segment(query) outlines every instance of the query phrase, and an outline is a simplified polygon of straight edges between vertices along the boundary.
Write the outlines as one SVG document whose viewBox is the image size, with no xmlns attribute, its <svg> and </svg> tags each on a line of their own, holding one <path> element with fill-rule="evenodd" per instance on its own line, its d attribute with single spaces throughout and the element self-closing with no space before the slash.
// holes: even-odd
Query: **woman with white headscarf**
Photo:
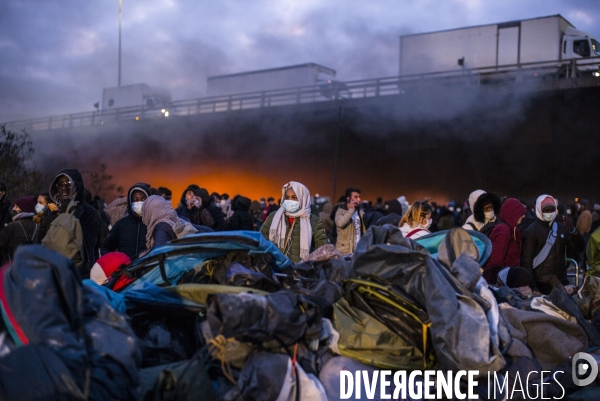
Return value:
<svg viewBox="0 0 600 401">
<path fill-rule="evenodd" d="M 311 200 L 309 190 L 301 183 L 291 181 L 282 187 L 281 207 L 276 211 L 271 213 L 267 218 L 261 228 L 261 233 L 278 247 L 292 262 L 296 263 L 306 259 L 310 253 L 321 246 L 329 243 L 322 222 L 318 216 L 311 214 Z"/>
</svg>

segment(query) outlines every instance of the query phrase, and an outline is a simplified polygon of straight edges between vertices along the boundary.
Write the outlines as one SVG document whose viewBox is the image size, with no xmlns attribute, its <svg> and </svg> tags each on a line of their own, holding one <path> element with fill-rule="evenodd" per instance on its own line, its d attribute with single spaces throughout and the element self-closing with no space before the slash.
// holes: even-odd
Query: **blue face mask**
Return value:
<svg viewBox="0 0 600 401">
<path fill-rule="evenodd" d="M 282 206 L 286 212 L 290 213 L 294 213 L 298 211 L 300 208 L 300 203 L 299 201 L 289 200 L 284 200 Z"/>
</svg>

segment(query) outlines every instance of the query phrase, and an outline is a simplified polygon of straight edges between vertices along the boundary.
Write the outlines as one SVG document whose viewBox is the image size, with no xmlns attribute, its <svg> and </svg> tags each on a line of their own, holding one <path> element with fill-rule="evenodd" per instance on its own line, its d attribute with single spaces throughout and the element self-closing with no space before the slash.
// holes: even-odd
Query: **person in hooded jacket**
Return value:
<svg viewBox="0 0 600 401">
<path fill-rule="evenodd" d="M 136 183 L 129 189 L 127 197 L 127 215 L 116 222 L 101 245 L 100 254 L 104 255 L 111 252 L 118 251 L 124 253 L 132 260 L 138 257 L 138 255 L 146 250 L 146 239 L 147 227 L 142 221 L 142 205 L 149 195 L 149 185 L 145 183 Z"/>
<path fill-rule="evenodd" d="M 501 203 L 501 199 L 496 195 L 492 193 L 487 193 L 482 190 L 476 190 L 469 195 L 469 206 L 472 210 L 472 215 L 468 217 L 465 223 L 462 227 L 467 230 L 477 231 L 481 231 L 485 224 L 494 223 L 500 211 Z"/>
<path fill-rule="evenodd" d="M 194 224 L 203 224 L 209 226 L 212 230 L 217 231 L 223 231 L 226 229 L 226 225 L 225 216 L 222 211 L 220 207 L 215 204 L 215 198 L 209 195 L 208 191 L 204 188 L 199 188 L 195 193 L 201 200 L 201 206 L 208 211 L 213 220 L 212 225 L 210 225 L 203 223 L 198 223 L 194 222 Z"/>
<path fill-rule="evenodd" d="M 252 201 L 248 198 L 240 195 L 236 195 L 231 201 L 231 209 L 233 213 L 230 218 L 226 222 L 226 229 L 230 231 L 231 230 L 253 230 L 254 225 L 252 216 L 249 211 L 249 209 Z"/>
<path fill-rule="evenodd" d="M 2 258 L 1 264 L 2 266 L 13 259 L 14 254 L 18 246 L 25 244 L 33 243 L 37 240 L 38 226 L 33 220 L 35 214 L 36 196 L 26 196 L 16 200 L 12 210 L 12 222 L 7 225 L 4 230 L 0 231 L 0 250 Z"/>
<path fill-rule="evenodd" d="M 312 251 L 329 243 L 322 222 L 318 216 L 311 214 L 311 198 L 308 189 L 301 183 L 291 181 L 282 187 L 282 207 L 269 215 L 260 230 L 263 235 L 277 246 L 292 262 L 296 263 L 306 259 Z"/>
<path fill-rule="evenodd" d="M 196 195 L 196 192 L 199 188 L 199 186 L 195 184 L 190 184 L 183 192 L 180 199 L 180 202 L 175 210 L 178 216 L 188 220 L 193 223 L 194 215 L 198 209 L 201 204 L 201 202 Z"/>
<path fill-rule="evenodd" d="M 384 216 L 377 221 L 376 226 L 382 226 L 386 224 L 390 224 L 394 226 L 398 227 L 400 222 L 402 218 L 402 207 L 400 203 L 397 199 L 393 199 L 385 202 L 382 209 L 384 214 Z"/>
<path fill-rule="evenodd" d="M 484 279 L 490 284 L 494 285 L 497 281 L 498 272 L 506 267 L 515 267 L 520 266 L 522 237 L 521 233 L 517 227 L 521 222 L 524 217 L 526 210 L 525 206 L 518 200 L 513 198 L 509 198 L 502 205 L 499 216 L 493 229 L 489 237 L 492 243 L 492 251 L 487 264 L 484 269 L 483 274 Z"/>
<path fill-rule="evenodd" d="M 84 195 L 84 183 L 80 172 L 76 169 L 62 169 L 54 178 L 50 186 L 49 194 L 51 198 L 58 207 L 60 213 L 73 213 L 79 221 L 82 229 L 83 239 L 83 249 L 85 258 L 79 272 L 82 278 L 88 278 L 91 267 L 95 263 L 97 256 L 94 251 L 95 250 L 100 232 L 101 221 L 98 212 L 91 206 L 85 202 Z M 42 225 L 46 227 L 44 231 L 47 232 L 47 228 L 55 216 L 51 214 L 42 221 Z"/>
<path fill-rule="evenodd" d="M 521 261 L 521 266 L 527 268 L 532 276 L 532 290 L 548 295 L 552 289 L 551 276 L 557 277 L 563 285 L 568 286 L 567 271 L 567 265 L 565 257 L 567 247 L 576 252 L 584 250 L 584 240 L 574 225 L 572 220 L 564 216 L 561 222 L 557 222 L 557 231 L 555 240 L 547 256 L 538 266 L 534 266 L 534 260 L 544 247 L 548 239 L 557 215 L 557 208 L 558 202 L 551 195 L 542 195 L 537 198 L 535 207 L 537 219 L 523 230 L 523 243 Z"/>
</svg>

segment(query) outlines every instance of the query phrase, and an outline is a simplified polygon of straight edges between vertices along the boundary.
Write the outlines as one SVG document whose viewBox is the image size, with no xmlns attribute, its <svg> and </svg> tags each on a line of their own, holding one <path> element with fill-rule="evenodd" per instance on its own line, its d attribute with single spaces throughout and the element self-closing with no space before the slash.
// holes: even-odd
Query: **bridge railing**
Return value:
<svg viewBox="0 0 600 401">
<path fill-rule="evenodd" d="M 575 78 L 582 69 L 600 68 L 600 57 L 584 59 L 531 63 L 472 69 L 460 69 L 453 71 L 406 75 L 341 82 L 312 86 L 288 88 L 279 90 L 262 91 L 177 101 L 172 102 L 168 108 L 160 109 L 137 106 L 30 119 L 3 123 L 8 129 L 17 130 L 37 131 L 95 125 L 100 125 L 120 121 L 137 121 L 152 118 L 166 118 L 210 113 L 227 112 L 260 108 L 354 99 L 402 94 L 414 87 L 427 82 L 433 84 L 460 84 L 479 85 L 506 81 L 521 82 L 532 80 L 564 78 Z"/>
</svg>

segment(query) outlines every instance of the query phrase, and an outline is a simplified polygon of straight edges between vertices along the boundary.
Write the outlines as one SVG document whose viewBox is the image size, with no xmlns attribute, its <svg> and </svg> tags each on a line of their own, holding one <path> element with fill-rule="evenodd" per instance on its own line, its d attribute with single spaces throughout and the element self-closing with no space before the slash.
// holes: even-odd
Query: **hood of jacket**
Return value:
<svg viewBox="0 0 600 401">
<path fill-rule="evenodd" d="M 137 190 L 144 192 L 146 194 L 146 198 L 150 196 L 150 185 L 145 183 L 140 182 L 135 184 L 129 189 L 127 197 L 127 209 L 129 216 L 140 218 L 142 217 L 137 215 L 133 212 L 132 207 L 132 193 Z"/>
<path fill-rule="evenodd" d="M 554 201 L 555 207 L 558 208 L 558 201 L 553 197 L 549 195 L 545 194 L 541 195 L 537 198 L 535 208 L 536 216 L 539 220 L 544 221 L 542 211 L 541 204 L 543 200 L 547 197 L 551 197 Z M 553 224 L 549 221 L 549 225 Z"/>
<path fill-rule="evenodd" d="M 526 207 L 518 200 L 514 198 L 508 198 L 502 205 L 499 216 L 503 221 L 509 225 L 511 231 L 515 228 L 520 217 L 524 215 L 526 211 Z"/>
<path fill-rule="evenodd" d="M 187 207 L 186 194 L 189 191 L 197 192 L 196 191 L 199 187 L 198 185 L 194 184 L 190 184 L 183 192 L 180 199 L 180 204 L 184 206 L 185 207 Z"/>
<path fill-rule="evenodd" d="M 78 202 L 84 202 L 84 185 L 82 177 L 80 172 L 76 169 L 63 169 L 53 179 L 49 189 L 49 193 L 51 198 L 56 204 L 60 204 L 60 200 L 58 197 L 58 189 L 56 188 L 56 184 L 58 180 L 61 176 L 66 176 L 72 184 L 71 189 L 71 194 L 69 195 L 69 199 L 73 199 Z"/>
<path fill-rule="evenodd" d="M 195 190 L 195 195 L 200 197 L 202 200 L 202 205 L 204 208 L 208 208 L 214 201 L 214 197 L 210 196 L 206 188 L 199 188 Z"/>
<path fill-rule="evenodd" d="M 486 193 L 484 190 L 479 189 L 474 191 L 470 194 L 468 199 L 469 207 L 471 210 L 472 211 L 474 210 L 474 206 L 478 198 L 482 195 Z"/>
<path fill-rule="evenodd" d="M 484 193 L 478 197 L 474 205 L 473 214 L 475 220 L 481 223 L 485 223 L 484 205 L 488 203 L 492 204 L 495 216 L 499 216 L 501 206 L 501 202 L 500 198 L 496 195 L 492 193 Z"/>
<path fill-rule="evenodd" d="M 250 206 L 252 201 L 248 198 L 243 196 L 237 196 L 233 199 L 232 206 L 232 210 L 235 211 L 249 211 Z"/>
</svg>

